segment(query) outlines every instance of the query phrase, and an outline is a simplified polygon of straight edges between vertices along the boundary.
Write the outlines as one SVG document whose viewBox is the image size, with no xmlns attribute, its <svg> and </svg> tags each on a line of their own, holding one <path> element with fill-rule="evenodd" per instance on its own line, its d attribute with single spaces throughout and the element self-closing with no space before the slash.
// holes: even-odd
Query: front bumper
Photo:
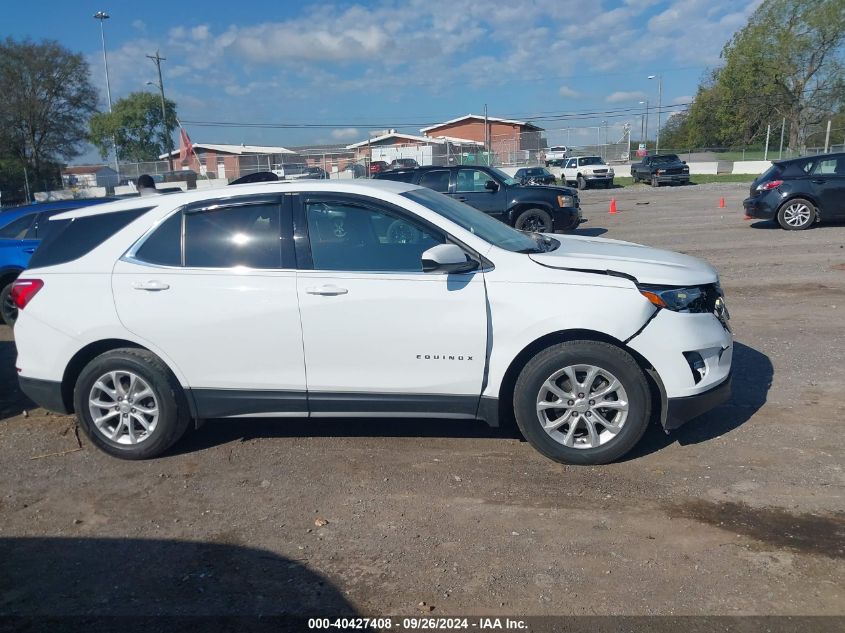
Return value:
<svg viewBox="0 0 845 633">
<path fill-rule="evenodd" d="M 553 217 L 554 231 L 562 231 L 571 230 L 578 227 L 584 221 L 580 207 L 566 207 L 554 209 Z"/>
<path fill-rule="evenodd" d="M 18 378 L 21 391 L 28 397 L 38 405 L 47 410 L 63 414 L 68 414 L 72 412 L 69 407 L 65 404 L 62 392 L 62 386 L 60 382 L 30 378 L 19 376 Z"/>
<path fill-rule="evenodd" d="M 688 184 L 690 179 L 690 174 L 664 174 L 662 175 L 653 175 L 651 179 L 655 179 L 659 183 L 681 183 Z"/>
<path fill-rule="evenodd" d="M 702 393 L 685 397 L 673 398 L 668 398 L 666 416 L 664 427 L 667 431 L 678 428 L 688 421 L 693 419 L 729 400 L 731 395 L 732 381 L 732 374 L 730 374 L 720 383 Z"/>
</svg>

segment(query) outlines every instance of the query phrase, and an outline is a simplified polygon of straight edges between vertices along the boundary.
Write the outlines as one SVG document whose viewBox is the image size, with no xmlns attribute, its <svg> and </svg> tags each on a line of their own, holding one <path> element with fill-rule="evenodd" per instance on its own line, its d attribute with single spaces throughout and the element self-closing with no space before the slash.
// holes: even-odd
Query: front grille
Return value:
<svg viewBox="0 0 845 633">
<path fill-rule="evenodd" d="M 607 169 L 596 169 L 592 171 L 595 174 L 605 174 L 607 173 Z"/>
</svg>

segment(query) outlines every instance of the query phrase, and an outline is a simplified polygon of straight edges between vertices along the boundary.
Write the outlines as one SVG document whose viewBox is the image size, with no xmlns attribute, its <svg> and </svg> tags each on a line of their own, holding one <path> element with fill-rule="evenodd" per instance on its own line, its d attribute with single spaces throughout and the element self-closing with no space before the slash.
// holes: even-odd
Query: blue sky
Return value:
<svg viewBox="0 0 845 633">
<path fill-rule="evenodd" d="M 562 128 L 586 128 L 607 120 L 615 137 L 627 121 L 634 127 L 634 141 L 639 138 L 641 100 L 657 101 L 657 82 L 646 79 L 649 74 L 663 75 L 663 106 L 689 101 L 705 71 L 717 64 L 722 46 L 745 21 L 761 0 L 545 0 L 501 2 L 474 0 L 380 0 L 369 2 L 249 1 L 207 0 L 201 2 L 50 0 L 38 2 L 4 2 L 4 31 L 15 38 L 54 39 L 87 57 L 105 108 L 104 76 L 96 11 L 105 10 L 113 17 L 105 23 L 113 99 L 137 90 L 148 90 L 156 71 L 145 55 L 161 50 L 166 94 L 176 101 L 182 121 L 290 124 L 321 124 L 323 128 L 298 129 L 186 126 L 193 141 L 291 145 L 356 142 L 372 130 L 393 127 L 414 134 L 425 125 L 488 108 L 490 115 L 511 118 L 546 117 L 536 122 L 550 131 L 550 142 L 564 142 Z"/>
</svg>

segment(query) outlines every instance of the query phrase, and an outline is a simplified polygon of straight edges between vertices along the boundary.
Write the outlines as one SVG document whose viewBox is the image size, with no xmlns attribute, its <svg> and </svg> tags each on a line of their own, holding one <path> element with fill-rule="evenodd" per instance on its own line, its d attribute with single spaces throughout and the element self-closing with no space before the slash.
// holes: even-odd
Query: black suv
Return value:
<svg viewBox="0 0 845 633">
<path fill-rule="evenodd" d="M 498 169 L 484 166 L 433 166 L 389 171 L 378 174 L 375 178 L 394 180 L 420 185 L 450 196 L 490 215 L 520 230 L 542 232 L 564 231 L 576 229 L 582 220 L 579 197 L 576 191 L 568 187 L 534 186 L 524 186 Z"/>
<path fill-rule="evenodd" d="M 775 219 L 785 230 L 800 230 L 808 228 L 815 222 L 834 220 L 845 220 L 845 153 L 835 153 L 774 162 L 772 166 L 752 183 L 749 197 L 743 203 L 746 215 L 754 218 Z"/>
<path fill-rule="evenodd" d="M 689 169 L 685 161 L 681 161 L 677 155 L 671 154 L 645 156 L 642 161 L 631 165 L 631 175 L 635 183 L 642 181 L 650 182 L 651 186 L 658 187 L 663 183 L 676 184 L 688 184 L 690 179 Z"/>
</svg>

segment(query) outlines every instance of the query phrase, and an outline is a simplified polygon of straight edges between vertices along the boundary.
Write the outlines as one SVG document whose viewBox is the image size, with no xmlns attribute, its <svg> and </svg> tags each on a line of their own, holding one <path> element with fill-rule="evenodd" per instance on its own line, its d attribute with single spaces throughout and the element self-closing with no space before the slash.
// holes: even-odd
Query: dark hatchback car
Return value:
<svg viewBox="0 0 845 633">
<path fill-rule="evenodd" d="M 816 222 L 845 220 L 845 153 L 835 153 L 774 162 L 772 166 L 752 183 L 749 197 L 743 203 L 746 215 L 755 218 L 775 220 L 785 230 L 800 230 L 808 228 Z"/>
<path fill-rule="evenodd" d="M 567 187 L 553 186 L 525 186 L 498 169 L 484 166 L 432 166 L 403 170 L 393 170 L 378 174 L 376 178 L 402 181 L 426 187 L 454 198 L 490 215 L 520 230 L 542 233 L 573 230 L 583 221 L 577 191 Z"/>
<path fill-rule="evenodd" d="M 515 180 L 529 184 L 556 184 L 556 178 L 550 171 L 542 167 L 532 167 L 528 168 L 521 168 L 516 171 L 514 175 Z"/>
<path fill-rule="evenodd" d="M 412 158 L 398 158 L 400 159 L 395 159 L 389 164 L 388 169 L 400 169 L 415 168 L 419 166 L 416 160 Z"/>
</svg>

